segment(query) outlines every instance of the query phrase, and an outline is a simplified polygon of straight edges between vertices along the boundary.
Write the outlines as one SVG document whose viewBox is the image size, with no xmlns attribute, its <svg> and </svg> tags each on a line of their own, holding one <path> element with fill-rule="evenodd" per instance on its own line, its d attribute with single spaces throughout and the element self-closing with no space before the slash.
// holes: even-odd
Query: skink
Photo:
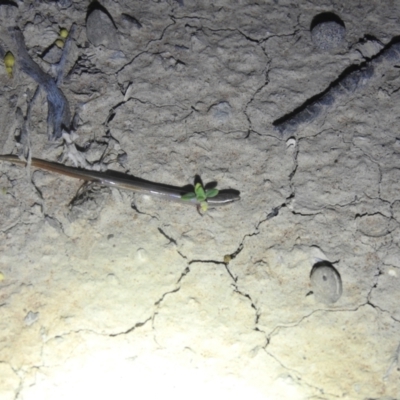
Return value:
<svg viewBox="0 0 400 400">
<path fill-rule="evenodd" d="M 169 200 L 176 201 L 185 204 L 200 205 L 199 201 L 195 198 L 187 200 L 181 197 L 190 190 L 173 186 L 147 181 L 136 177 L 123 174 L 116 171 L 111 171 L 101 172 L 71 167 L 56 163 L 36 158 L 31 158 L 31 166 L 37 168 L 57 173 L 86 181 L 95 182 L 105 186 L 128 190 L 144 194 L 155 196 Z M 220 190 L 216 196 L 208 199 L 207 199 L 208 206 L 218 206 L 225 205 L 240 199 L 240 192 L 233 189 L 227 189 L 225 190 Z M 0 155 L 0 160 L 8 161 L 15 164 L 26 165 L 25 161 L 20 159 L 14 155 Z"/>
</svg>

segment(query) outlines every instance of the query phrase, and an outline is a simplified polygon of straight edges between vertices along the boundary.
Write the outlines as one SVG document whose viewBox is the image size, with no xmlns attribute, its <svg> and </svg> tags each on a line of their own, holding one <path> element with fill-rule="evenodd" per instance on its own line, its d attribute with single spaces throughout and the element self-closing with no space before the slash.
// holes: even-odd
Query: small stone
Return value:
<svg viewBox="0 0 400 400">
<path fill-rule="evenodd" d="M 58 0 L 57 3 L 60 8 L 63 9 L 69 8 L 72 4 L 72 0 Z"/>
<path fill-rule="evenodd" d="M 0 22 L 2 27 L 6 27 L 13 26 L 15 25 L 15 21 L 18 15 L 18 7 L 16 3 L 12 1 L 8 1 L 10 2 L 2 2 L 2 4 L 0 4 Z"/>
<path fill-rule="evenodd" d="M 47 62 L 51 64 L 53 64 L 58 63 L 62 55 L 62 50 L 63 49 L 59 48 L 55 43 L 48 48 L 42 56 L 42 59 Z"/>
<path fill-rule="evenodd" d="M 364 58 L 371 58 L 378 54 L 383 48 L 383 44 L 379 41 L 373 38 L 369 39 L 364 40 L 354 47 L 356 49 L 362 54 Z"/>
<path fill-rule="evenodd" d="M 329 51 L 338 47 L 343 41 L 345 37 L 346 31 L 345 26 L 343 22 L 339 17 L 334 14 L 330 13 L 324 13 L 315 17 L 311 25 L 311 37 L 314 44 L 319 50 Z"/>
<path fill-rule="evenodd" d="M 86 28 L 87 37 L 90 42 L 96 47 L 102 45 L 109 49 L 115 50 L 119 50 L 118 33 L 113 23 L 109 17 L 106 13 L 99 9 L 94 9 L 89 15 L 87 19 Z"/>
<path fill-rule="evenodd" d="M 232 108 L 229 103 L 225 101 L 222 101 L 216 104 L 215 104 L 210 107 L 210 110 L 214 119 L 218 121 L 219 123 L 223 123 L 228 122 L 226 121 L 230 119 L 232 112 Z"/>
<path fill-rule="evenodd" d="M 393 230 L 395 229 L 395 225 L 392 223 L 392 219 L 385 216 L 379 213 L 376 213 L 371 215 L 364 215 L 357 218 L 357 229 L 364 235 L 370 237 L 381 237 L 389 234 Z"/>
<path fill-rule="evenodd" d="M 327 304 L 327 305 L 332 304 L 338 301 L 342 294 L 342 283 L 340 275 L 333 265 L 327 261 L 320 261 L 313 266 L 310 276 L 311 284 L 313 291 L 314 297 L 317 302 Z"/>
<path fill-rule="evenodd" d="M 39 315 L 39 312 L 35 312 L 29 311 L 25 317 L 24 320 L 25 325 L 30 326 L 35 323 L 38 319 Z"/>
</svg>

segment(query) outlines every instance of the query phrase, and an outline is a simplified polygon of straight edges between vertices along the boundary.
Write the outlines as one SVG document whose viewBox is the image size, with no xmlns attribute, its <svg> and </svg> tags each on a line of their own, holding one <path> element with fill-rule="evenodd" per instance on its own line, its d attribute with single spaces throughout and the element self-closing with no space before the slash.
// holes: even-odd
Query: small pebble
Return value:
<svg viewBox="0 0 400 400">
<path fill-rule="evenodd" d="M 341 19 L 334 14 L 329 13 L 325 13 L 319 15 L 314 18 L 311 27 L 311 37 L 314 44 L 318 49 L 325 51 L 329 51 L 334 49 L 338 47 L 343 41 L 345 37 L 346 31 L 344 24 Z"/>
<path fill-rule="evenodd" d="M 62 55 L 62 49 L 55 44 L 52 44 L 45 52 L 42 56 L 42 59 L 47 62 L 51 64 L 55 64 L 59 62 Z"/>
<path fill-rule="evenodd" d="M 119 50 L 118 33 L 113 23 L 109 17 L 106 13 L 99 9 L 94 9 L 90 14 L 87 19 L 86 28 L 87 38 L 93 45 L 97 47 L 101 45 L 109 49 L 115 50 Z"/>
<path fill-rule="evenodd" d="M 35 312 L 29 311 L 25 317 L 24 319 L 24 323 L 28 326 L 30 326 L 35 323 L 38 319 L 39 315 L 39 312 Z"/>
<path fill-rule="evenodd" d="M 342 294 L 342 283 L 340 275 L 333 265 L 327 261 L 320 261 L 313 266 L 310 276 L 311 284 L 315 300 L 320 303 L 323 303 L 328 305 L 334 303 L 338 301 Z"/>
<path fill-rule="evenodd" d="M 72 0 L 58 0 L 57 2 L 60 8 L 63 9 L 69 8 L 72 4 Z"/>
<path fill-rule="evenodd" d="M 220 123 L 224 123 L 228 121 L 230 119 L 232 112 L 232 108 L 229 103 L 225 101 L 222 101 L 218 103 L 211 106 L 210 109 L 214 118 L 215 119 Z"/>
<path fill-rule="evenodd" d="M 11 2 L 2 1 L 0 4 L 0 24 L 2 28 L 9 27 L 15 25 L 15 21 L 18 16 L 19 11 L 16 3 L 9 1 Z"/>
</svg>

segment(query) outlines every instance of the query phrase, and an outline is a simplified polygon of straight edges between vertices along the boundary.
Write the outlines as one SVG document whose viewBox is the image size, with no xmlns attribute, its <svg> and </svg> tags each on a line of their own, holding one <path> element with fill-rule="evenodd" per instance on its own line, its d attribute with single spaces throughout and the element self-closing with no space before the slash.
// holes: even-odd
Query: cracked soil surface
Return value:
<svg viewBox="0 0 400 400">
<path fill-rule="evenodd" d="M 372 62 L 400 36 L 400 2 L 312 1 L 151 1 L 103 0 L 101 4 L 68 0 L 6 2 L 0 5 L 0 51 L 16 51 L 9 30 L 17 27 L 22 31 L 28 53 L 41 69 L 53 77 L 61 70 L 54 58 L 63 53 L 54 46 L 61 28 L 75 28 L 63 70 L 64 78 L 61 87 L 74 117 L 72 130 L 57 140 L 48 140 L 47 99 L 44 89 L 34 95 L 38 84 L 15 63 L 12 79 L 2 67 L 0 100 L 1 154 L 27 155 L 89 169 L 109 169 L 178 187 L 193 182 L 195 176 L 241 192 L 240 201 L 199 214 L 193 207 L 116 189 L 93 186 L 80 191 L 81 181 L 41 170 L 27 169 L 5 162 L 0 163 L 0 396 L 1 400 L 69 399 L 194 398 L 311 399 L 400 400 L 400 55 L 394 51 Z M 340 17 L 347 31 L 342 43 L 326 52 L 315 47 L 309 30 L 314 16 L 329 11 Z M 337 302 L 319 302 L 313 293 L 309 275 L 314 265 L 322 261 L 330 263 L 340 275 L 343 291 Z M 344 70 L 359 71 L 366 65 L 373 65 L 373 72 L 352 91 L 340 80 Z M 277 129 L 276 121 L 289 121 L 301 106 L 311 114 L 291 130 Z M 315 97 L 337 87 L 342 94 L 315 112 Z"/>
</svg>

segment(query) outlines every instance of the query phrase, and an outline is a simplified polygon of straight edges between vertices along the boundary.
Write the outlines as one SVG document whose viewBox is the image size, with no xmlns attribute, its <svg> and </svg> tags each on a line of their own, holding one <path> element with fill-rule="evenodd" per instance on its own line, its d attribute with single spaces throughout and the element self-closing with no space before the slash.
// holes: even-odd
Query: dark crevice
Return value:
<svg viewBox="0 0 400 400">
<path fill-rule="evenodd" d="M 150 318 L 149 318 L 143 322 L 136 323 L 134 326 L 123 332 L 116 333 L 107 335 L 111 337 L 116 337 L 122 335 L 128 334 L 135 330 L 137 328 L 139 328 L 143 326 L 149 321 L 152 319 Z"/>
<path fill-rule="evenodd" d="M 176 283 L 179 284 L 186 275 L 190 272 L 190 268 L 188 267 L 186 267 L 184 271 L 183 271 L 181 275 L 178 279 Z"/>
<path fill-rule="evenodd" d="M 132 200 L 131 207 L 132 209 L 139 214 L 148 215 L 148 214 L 139 210 L 134 202 Z"/>
<path fill-rule="evenodd" d="M 228 274 L 231 278 L 236 285 L 236 283 L 238 278 L 233 275 L 233 274 L 230 270 L 227 264 L 225 263 L 224 262 L 225 268 Z"/>
<path fill-rule="evenodd" d="M 314 29 L 316 26 L 322 23 L 329 22 L 335 22 L 340 25 L 344 27 L 345 27 L 344 23 L 339 16 L 331 12 L 323 12 L 314 17 L 311 23 L 310 30 Z"/>
<path fill-rule="evenodd" d="M 259 321 L 260 315 L 261 315 L 260 312 L 255 305 L 250 295 L 242 292 L 236 287 L 236 288 L 235 292 L 248 299 L 252 308 L 254 309 L 255 313 L 255 325 L 257 325 Z M 260 331 L 257 327 L 256 329 Z"/>
<path fill-rule="evenodd" d="M 181 289 L 179 288 L 175 288 L 177 289 L 174 289 L 163 294 L 160 299 L 155 302 L 154 305 L 157 306 L 161 303 L 168 294 L 172 294 L 177 292 Z"/>
<path fill-rule="evenodd" d="M 268 220 L 273 218 L 279 215 L 279 211 L 282 206 L 277 207 L 273 208 L 271 212 L 268 215 L 267 213 L 267 217 L 266 219 Z M 284 203 L 283 207 L 285 205 Z"/>
<path fill-rule="evenodd" d="M 230 254 L 224 256 L 224 262 L 226 265 L 238 255 L 243 249 L 243 241 L 239 246 L 236 251 Z"/>
<path fill-rule="evenodd" d="M 323 110 L 329 108 L 335 103 L 337 99 L 348 93 L 353 93 L 359 88 L 365 86 L 368 81 L 373 77 L 375 70 L 375 66 L 379 64 L 384 60 L 392 61 L 399 61 L 400 57 L 400 38 L 396 36 L 393 40 L 374 56 L 370 58 L 358 65 L 352 65 L 348 67 L 323 91 L 309 98 L 301 105 L 273 122 L 274 127 L 282 134 L 293 134 L 301 124 L 311 122 L 319 116 Z"/>
<path fill-rule="evenodd" d="M 337 91 L 341 85 L 345 91 L 355 91 L 363 79 L 369 80 L 373 73 L 373 67 L 370 65 L 369 69 L 366 61 L 357 66 L 353 65 L 345 69 L 343 73 L 335 80 L 323 91 L 309 98 L 301 105 L 290 112 L 274 121 L 272 125 L 282 133 L 287 130 L 287 126 L 289 123 L 297 125 L 304 122 L 309 122 L 317 117 L 325 106 L 330 106 L 336 101 Z"/>
<path fill-rule="evenodd" d="M 160 228 L 158 228 L 158 231 L 170 242 L 168 243 L 172 243 L 177 246 L 177 241 L 168 235 Z"/>
</svg>

